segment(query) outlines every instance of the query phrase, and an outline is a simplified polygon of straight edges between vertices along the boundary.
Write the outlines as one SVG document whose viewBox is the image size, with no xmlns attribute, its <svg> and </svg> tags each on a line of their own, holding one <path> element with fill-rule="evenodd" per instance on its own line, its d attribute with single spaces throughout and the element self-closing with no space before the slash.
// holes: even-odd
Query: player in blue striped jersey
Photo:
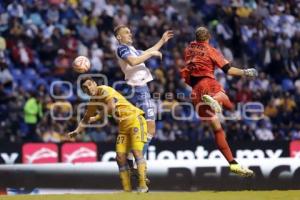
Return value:
<svg viewBox="0 0 300 200">
<path fill-rule="evenodd" d="M 151 140 L 155 134 L 155 108 L 150 95 L 149 89 L 147 83 L 153 80 L 152 76 L 149 69 L 146 66 L 144 62 L 152 57 L 158 57 L 162 58 L 162 54 L 159 50 L 167 41 L 173 37 L 173 31 L 166 31 L 161 38 L 155 45 L 148 49 L 144 51 L 135 49 L 132 44 L 133 42 L 131 30 L 125 25 L 120 25 L 114 29 L 115 36 L 119 43 L 118 47 L 116 51 L 116 55 L 121 69 L 125 75 L 125 80 L 129 86 L 128 94 L 133 94 L 129 100 L 135 105 L 140 108 L 145 112 L 145 117 L 147 122 L 148 132 L 148 138 L 147 142 L 144 146 L 143 153 L 146 153 Z M 133 161 L 129 158 L 128 162 L 131 168 L 133 166 Z"/>
</svg>

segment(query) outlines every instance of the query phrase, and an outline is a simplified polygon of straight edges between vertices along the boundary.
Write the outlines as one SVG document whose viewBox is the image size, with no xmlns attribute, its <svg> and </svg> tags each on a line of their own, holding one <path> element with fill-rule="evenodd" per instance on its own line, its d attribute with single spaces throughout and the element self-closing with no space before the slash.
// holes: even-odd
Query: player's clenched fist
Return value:
<svg viewBox="0 0 300 200">
<path fill-rule="evenodd" d="M 251 68 L 243 70 L 244 71 L 244 75 L 248 77 L 257 77 L 258 75 L 258 73 L 256 69 L 254 68 Z"/>
</svg>

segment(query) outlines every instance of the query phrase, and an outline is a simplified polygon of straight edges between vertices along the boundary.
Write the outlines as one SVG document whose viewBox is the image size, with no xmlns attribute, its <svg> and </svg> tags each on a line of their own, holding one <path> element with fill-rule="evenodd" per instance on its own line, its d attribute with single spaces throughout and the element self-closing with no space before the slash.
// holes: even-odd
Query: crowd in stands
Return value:
<svg viewBox="0 0 300 200">
<path fill-rule="evenodd" d="M 235 78 L 227 76 L 220 70 L 216 70 L 216 76 L 236 106 L 236 112 L 226 113 L 223 122 L 228 139 L 232 141 L 277 140 L 300 140 L 300 2 L 293 0 L 282 1 L 272 0 L 168 0 L 83 0 L 1 0 L 0 5 L 0 141 L 9 141 L 13 142 L 30 141 L 60 142 L 65 140 L 64 134 L 76 127 L 80 104 L 87 100 L 77 95 L 77 74 L 72 71 L 71 62 L 78 55 L 88 56 L 92 64 L 91 73 L 96 74 L 103 74 L 108 77 L 108 86 L 124 78 L 115 56 L 117 42 L 113 34 L 113 28 L 120 24 L 129 25 L 134 34 L 134 46 L 138 49 L 147 49 L 157 42 L 165 30 L 171 29 L 175 31 L 175 36 L 162 48 L 163 60 L 151 59 L 146 63 L 155 78 L 149 85 L 157 106 L 157 134 L 155 139 L 161 141 L 197 141 L 210 140 L 213 136 L 209 128 L 199 120 L 193 110 L 185 102 L 189 102 L 190 88 L 184 84 L 179 75 L 179 69 L 184 65 L 183 50 L 188 42 L 194 40 L 194 29 L 201 25 L 207 26 L 212 34 L 211 43 L 222 52 L 233 65 L 241 68 L 256 67 L 260 76 L 256 79 Z M 77 139 L 83 141 L 114 141 L 117 131 L 117 124 L 109 118 L 107 127 L 99 128 L 88 128 L 83 136 Z M 260 104 L 245 104 L 249 102 L 260 102 L 264 107 L 264 111 L 259 111 Z"/>
</svg>

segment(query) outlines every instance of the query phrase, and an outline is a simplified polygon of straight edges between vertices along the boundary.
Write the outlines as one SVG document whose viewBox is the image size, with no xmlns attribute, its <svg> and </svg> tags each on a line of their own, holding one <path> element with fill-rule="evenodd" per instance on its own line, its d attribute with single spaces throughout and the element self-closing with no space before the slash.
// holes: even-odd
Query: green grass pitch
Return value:
<svg viewBox="0 0 300 200">
<path fill-rule="evenodd" d="M 72 194 L 56 195 L 28 195 L 6 196 L 0 196 L 0 200 L 140 200 L 138 199 L 145 200 L 300 200 L 300 190 L 290 190 L 288 191 L 255 191 L 217 192 L 210 191 L 200 192 L 155 192 L 146 194 L 130 193 L 124 193 L 98 194 L 87 194 L 77 195 Z"/>
</svg>

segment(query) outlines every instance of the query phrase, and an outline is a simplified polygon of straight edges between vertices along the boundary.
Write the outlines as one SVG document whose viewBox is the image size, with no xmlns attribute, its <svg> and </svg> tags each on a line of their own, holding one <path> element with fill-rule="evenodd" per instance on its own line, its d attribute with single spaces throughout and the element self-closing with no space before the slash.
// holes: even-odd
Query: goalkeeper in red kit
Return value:
<svg viewBox="0 0 300 200">
<path fill-rule="evenodd" d="M 214 76 L 214 71 L 215 67 L 221 68 L 226 74 L 234 76 L 238 76 L 257 77 L 257 70 L 253 68 L 243 70 L 232 66 L 223 56 L 220 52 L 214 48 L 209 44 L 210 34 L 208 30 L 204 27 L 199 27 L 196 31 L 196 41 L 192 41 L 186 48 L 184 53 L 185 65 L 181 70 L 181 75 L 185 82 L 193 88 L 192 93 L 192 101 L 199 116 L 203 121 L 210 124 L 214 132 L 215 139 L 215 143 L 230 165 L 230 171 L 239 175 L 246 177 L 253 176 L 254 172 L 247 168 L 243 167 L 234 160 L 231 150 L 226 140 L 225 134 L 220 122 L 216 114 L 222 112 L 223 107 L 230 110 L 234 108 L 233 106 L 221 85 L 217 82 Z"/>
</svg>

